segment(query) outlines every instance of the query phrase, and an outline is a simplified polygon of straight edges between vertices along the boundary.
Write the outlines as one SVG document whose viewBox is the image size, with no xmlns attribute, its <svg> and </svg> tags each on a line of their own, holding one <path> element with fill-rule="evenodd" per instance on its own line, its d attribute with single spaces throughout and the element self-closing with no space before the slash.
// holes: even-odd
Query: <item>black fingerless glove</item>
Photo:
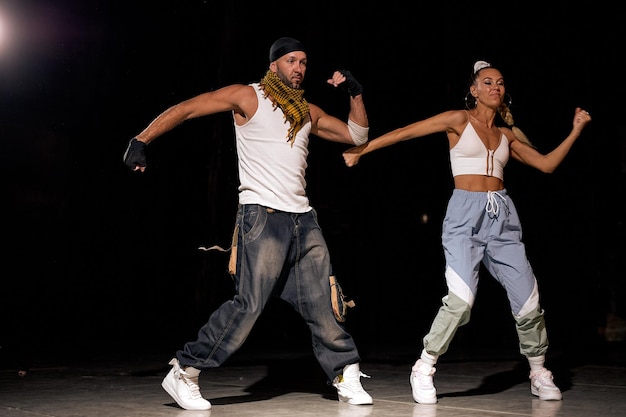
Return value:
<svg viewBox="0 0 626 417">
<path fill-rule="evenodd" d="M 146 161 L 145 151 L 146 143 L 139 141 L 135 138 L 131 139 L 122 159 L 126 165 L 133 170 L 135 170 L 139 167 L 146 167 Z"/>
<path fill-rule="evenodd" d="M 363 89 L 361 85 L 353 76 L 350 71 L 346 70 L 338 70 L 341 74 L 345 76 L 346 80 L 342 83 L 340 85 L 341 88 L 349 93 L 353 97 L 358 96 L 356 95 L 362 94 Z"/>
</svg>

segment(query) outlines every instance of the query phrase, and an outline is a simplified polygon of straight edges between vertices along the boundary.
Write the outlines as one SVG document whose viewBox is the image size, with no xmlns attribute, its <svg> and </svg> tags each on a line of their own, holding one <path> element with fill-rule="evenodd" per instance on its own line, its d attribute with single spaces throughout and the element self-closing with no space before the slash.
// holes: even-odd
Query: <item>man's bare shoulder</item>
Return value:
<svg viewBox="0 0 626 417">
<path fill-rule="evenodd" d="M 312 121 L 315 122 L 321 117 L 325 115 L 327 113 L 318 106 L 309 102 L 310 103 L 308 103 L 310 116 Z"/>
<path fill-rule="evenodd" d="M 235 111 L 235 113 L 245 118 L 251 117 L 256 111 L 258 103 L 257 96 L 254 86 L 241 84 L 232 84 L 215 91 L 224 101 L 230 103 L 231 110 Z"/>
</svg>

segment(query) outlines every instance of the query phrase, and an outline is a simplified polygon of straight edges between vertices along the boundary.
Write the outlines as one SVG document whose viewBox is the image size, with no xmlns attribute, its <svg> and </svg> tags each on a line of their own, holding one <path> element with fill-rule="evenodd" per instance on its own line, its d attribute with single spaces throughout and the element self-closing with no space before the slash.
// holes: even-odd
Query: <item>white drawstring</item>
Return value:
<svg viewBox="0 0 626 417">
<path fill-rule="evenodd" d="M 506 206 L 506 199 L 502 195 L 495 191 L 487 191 L 487 201 L 485 209 L 487 213 L 494 214 L 492 215 L 497 216 L 499 211 L 499 205 L 497 201 L 496 196 L 500 198 Z"/>
</svg>

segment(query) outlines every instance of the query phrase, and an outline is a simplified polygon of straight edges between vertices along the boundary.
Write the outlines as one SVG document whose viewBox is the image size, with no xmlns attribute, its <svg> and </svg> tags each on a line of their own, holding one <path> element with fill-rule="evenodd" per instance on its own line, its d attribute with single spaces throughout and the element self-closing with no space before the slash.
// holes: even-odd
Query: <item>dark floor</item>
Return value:
<svg viewBox="0 0 626 417">
<path fill-rule="evenodd" d="M 363 385 L 374 399 L 374 406 L 352 406 L 337 402 L 335 390 L 326 384 L 326 379 L 309 352 L 258 352 L 252 354 L 250 349 L 234 356 L 226 366 L 201 373 L 200 383 L 203 394 L 213 404 L 210 411 L 188 411 L 180 409 L 159 385 L 169 368 L 170 353 L 126 353 L 123 357 L 114 351 L 96 353 L 93 357 L 69 362 L 60 356 L 32 358 L 30 366 L 22 366 L 5 355 L 0 358 L 0 415 L 4 417 L 28 417 L 37 416 L 58 417 L 91 416 L 139 417 L 160 416 L 194 417 L 205 416 L 268 416 L 415 417 L 526 416 L 609 417 L 626 416 L 626 364 L 624 346 L 622 342 L 605 345 L 600 351 L 583 353 L 553 352 L 547 363 L 563 393 L 563 401 L 541 401 L 530 395 L 527 364 L 514 354 L 508 357 L 486 351 L 447 355 L 438 362 L 435 383 L 438 390 L 438 404 L 422 405 L 413 402 L 409 382 L 410 367 L 415 358 L 410 349 L 397 346 L 362 350 L 361 370 L 372 378 L 362 378 Z"/>
</svg>

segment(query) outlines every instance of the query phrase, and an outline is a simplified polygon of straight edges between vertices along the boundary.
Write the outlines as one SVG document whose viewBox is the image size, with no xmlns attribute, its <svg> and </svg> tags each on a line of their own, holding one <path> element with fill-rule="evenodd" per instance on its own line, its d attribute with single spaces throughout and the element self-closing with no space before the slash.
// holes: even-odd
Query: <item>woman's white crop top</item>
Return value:
<svg viewBox="0 0 626 417">
<path fill-rule="evenodd" d="M 493 176 L 503 180 L 503 170 L 509 158 L 509 145 L 506 137 L 503 133 L 498 147 L 494 150 L 487 149 L 483 142 L 469 120 L 460 137 L 458 142 L 450 151 L 450 159 L 452 174 L 454 176 L 468 174 Z"/>
</svg>

